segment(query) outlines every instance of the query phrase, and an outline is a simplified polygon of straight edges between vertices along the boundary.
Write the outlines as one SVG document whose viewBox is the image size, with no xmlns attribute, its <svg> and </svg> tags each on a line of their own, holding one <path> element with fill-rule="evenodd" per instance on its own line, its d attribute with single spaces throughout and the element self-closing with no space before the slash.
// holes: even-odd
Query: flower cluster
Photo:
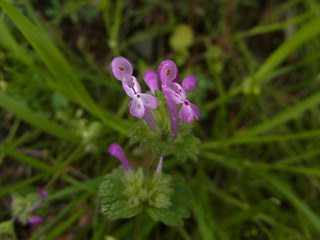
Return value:
<svg viewBox="0 0 320 240">
<path fill-rule="evenodd" d="M 196 77 L 192 75 L 187 76 L 182 82 L 182 86 L 178 84 L 179 76 L 176 64 L 171 60 L 164 60 L 160 65 L 157 72 L 150 70 L 146 71 L 143 77 L 145 82 L 149 88 L 153 95 L 155 95 L 155 91 L 159 89 L 158 86 L 160 80 L 162 90 L 166 100 L 171 124 L 172 138 L 176 137 L 178 132 L 179 118 L 186 123 L 191 123 L 195 117 L 195 119 L 199 120 L 200 111 L 198 107 L 192 103 L 188 101 L 186 91 L 184 90 L 193 91 L 197 83 Z M 125 57 L 115 57 L 111 63 L 111 69 L 114 77 L 122 82 L 122 86 L 126 93 L 132 100 L 129 104 L 130 113 L 137 118 L 144 118 L 148 124 L 151 130 L 156 131 L 156 125 L 154 119 L 150 110 L 153 110 L 157 108 L 157 99 L 153 96 L 151 94 L 141 93 L 141 88 L 137 79 L 133 75 L 133 66 Z M 180 110 L 178 115 L 178 105 L 182 105 Z"/>
<path fill-rule="evenodd" d="M 43 222 L 41 216 L 35 215 L 33 215 L 33 212 L 38 208 L 39 208 L 45 199 L 47 197 L 48 193 L 46 190 L 40 189 L 35 193 L 31 193 L 29 194 L 25 197 L 18 195 L 14 195 L 12 199 L 11 207 L 12 211 L 12 215 L 14 219 L 18 219 L 22 224 L 27 224 L 28 222 L 33 225 L 37 225 Z"/>
<path fill-rule="evenodd" d="M 128 218 L 138 215 L 144 210 L 154 221 L 160 221 L 171 226 L 181 226 L 184 218 L 189 217 L 192 197 L 190 190 L 179 177 L 172 177 L 162 172 L 163 158 L 173 153 L 180 162 L 189 158 L 196 160 L 198 151 L 197 146 L 200 140 L 189 134 L 191 125 L 181 123 L 179 134 L 179 119 L 186 123 L 191 123 L 195 117 L 199 121 L 199 108 L 187 99 L 187 91 L 193 91 L 197 83 L 196 76 L 190 75 L 183 80 L 182 85 L 178 84 L 179 76 L 176 64 L 171 60 L 166 60 L 161 63 L 157 71 L 147 70 L 142 77 L 151 91 L 144 94 L 137 79 L 133 74 L 133 67 L 129 60 L 123 57 L 115 57 L 110 64 L 113 76 L 120 81 L 125 92 L 131 99 L 129 105 L 130 113 L 137 118 L 143 118 L 147 124 L 140 122 L 132 128 L 129 135 L 131 144 L 140 143 L 141 148 L 152 147 L 154 158 L 147 171 L 144 167 L 131 168 L 122 148 L 117 143 L 112 143 L 109 147 L 109 153 L 120 160 L 123 167 L 119 167 L 105 176 L 100 185 L 99 192 L 101 198 L 101 210 L 109 219 Z M 158 91 L 160 82 L 162 91 Z"/>
</svg>

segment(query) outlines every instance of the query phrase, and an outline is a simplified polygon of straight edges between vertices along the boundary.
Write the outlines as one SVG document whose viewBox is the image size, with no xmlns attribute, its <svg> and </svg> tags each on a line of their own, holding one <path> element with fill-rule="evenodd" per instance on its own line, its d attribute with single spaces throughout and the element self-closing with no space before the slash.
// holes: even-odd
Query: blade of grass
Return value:
<svg viewBox="0 0 320 240">
<path fill-rule="evenodd" d="M 296 104 L 290 107 L 279 113 L 273 117 L 264 121 L 261 123 L 255 126 L 245 130 L 236 135 L 236 137 L 252 135 L 256 135 L 269 130 L 277 126 L 286 122 L 299 116 L 304 112 L 320 103 L 320 91 L 319 91 L 302 100 Z"/>
<path fill-rule="evenodd" d="M 319 234 L 320 232 L 320 221 L 319 216 L 306 205 L 292 190 L 289 185 L 275 177 L 265 173 L 259 172 L 257 171 L 256 173 L 265 179 L 279 192 L 297 209 L 314 228 Z"/>
<path fill-rule="evenodd" d="M 13 150 L 5 146 L 1 145 L 0 146 L 0 151 L 4 152 L 7 155 L 17 160 L 22 163 L 27 164 L 27 165 L 43 171 L 48 174 L 53 173 L 54 173 L 54 168 L 51 166 L 38 160 L 23 154 L 19 152 Z"/>
<path fill-rule="evenodd" d="M 69 131 L 50 121 L 41 115 L 36 113 L 26 106 L 4 93 L 4 92 L 0 91 L 0 106 L 11 112 L 20 118 L 37 128 L 38 128 L 51 135 L 70 142 L 75 143 L 79 143 L 80 137 Z"/>
<path fill-rule="evenodd" d="M 39 174 L 34 176 L 18 183 L 18 184 L 6 186 L 1 186 L 0 194 L 0 198 L 2 198 L 7 195 L 14 191 L 19 190 L 17 189 L 23 188 L 27 186 L 29 186 L 38 181 L 44 178 L 46 174 L 45 173 L 41 173 Z"/>
<path fill-rule="evenodd" d="M 74 212 L 68 219 L 64 219 L 64 221 L 50 232 L 46 237 L 45 239 L 48 240 L 53 240 L 58 239 L 58 235 L 59 236 L 69 228 L 73 224 L 83 215 L 88 212 L 89 208 L 90 207 L 85 207 L 87 208 L 81 208 L 77 211 Z"/>
<path fill-rule="evenodd" d="M 5 1 L 0 1 L 0 5 L 6 12 L 19 29 L 36 51 L 47 66 L 57 82 L 59 82 L 60 88 L 64 88 L 68 90 L 68 97 L 83 106 L 88 111 L 99 118 L 107 125 L 113 129 L 116 130 L 122 134 L 127 135 L 130 124 L 123 120 L 114 116 L 95 104 L 95 103 L 77 76 L 67 61 L 59 51 L 49 39 L 25 17 L 9 3 Z"/>
<path fill-rule="evenodd" d="M 54 228 L 52 227 L 60 221 L 65 219 L 64 218 L 78 203 L 83 201 L 87 198 L 87 194 L 75 199 L 65 207 L 52 219 L 50 219 L 50 221 L 44 225 L 43 225 L 38 229 L 36 233 L 35 232 L 29 240 L 35 240 L 40 239 L 40 236 L 44 234 L 46 232 L 50 230 L 48 229 Z"/>
<path fill-rule="evenodd" d="M 204 149 L 211 149 L 217 147 L 233 145 L 244 144 L 259 144 L 263 143 L 263 144 L 272 142 L 283 141 L 291 141 L 295 140 L 304 139 L 316 138 L 320 137 L 320 130 L 316 129 L 312 129 L 314 130 L 303 131 L 298 133 L 290 134 L 279 135 L 261 136 L 255 136 L 241 137 L 233 138 L 223 141 L 224 140 L 218 141 L 212 141 L 201 144 L 201 148 Z"/>
<path fill-rule="evenodd" d="M 274 24 L 264 25 L 254 27 L 246 31 L 238 33 L 233 37 L 237 40 L 249 37 L 256 35 L 262 34 L 274 31 L 281 30 L 290 26 L 295 25 L 304 21 L 313 16 L 313 12 L 309 11 L 295 18 L 287 20 L 287 21 L 275 23 Z"/>
<path fill-rule="evenodd" d="M 319 17 L 304 25 L 301 29 L 292 36 L 273 52 L 263 64 L 255 74 L 252 79 L 253 81 L 253 86 L 262 82 L 263 77 L 271 71 L 276 67 L 290 54 L 296 49 L 300 46 L 308 41 L 312 38 L 317 36 L 320 32 L 320 27 L 319 29 L 320 21 Z"/>
</svg>

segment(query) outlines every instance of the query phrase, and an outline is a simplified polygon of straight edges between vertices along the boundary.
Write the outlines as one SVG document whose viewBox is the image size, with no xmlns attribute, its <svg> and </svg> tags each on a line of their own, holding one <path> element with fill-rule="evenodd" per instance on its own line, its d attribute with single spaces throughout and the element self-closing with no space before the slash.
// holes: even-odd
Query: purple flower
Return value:
<svg viewBox="0 0 320 240">
<path fill-rule="evenodd" d="M 189 102 L 184 89 L 193 90 L 195 86 L 197 81 L 195 77 L 191 75 L 187 77 L 184 81 L 184 88 L 176 82 L 179 77 L 177 68 L 175 63 L 171 60 L 164 60 L 160 65 L 158 70 L 163 92 L 166 98 L 167 103 L 171 120 L 172 134 L 174 138 L 177 134 L 178 128 L 178 122 L 176 110 L 173 106 L 182 104 L 179 114 L 180 119 L 185 122 L 188 123 L 192 122 L 194 116 L 198 121 L 199 119 L 200 112 L 197 106 Z"/>
<path fill-rule="evenodd" d="M 155 94 L 155 90 L 158 90 L 158 76 L 156 72 L 152 70 L 147 70 L 144 74 L 143 79 L 144 77 L 144 80 L 148 86 L 150 90 L 153 94 Z"/>
<path fill-rule="evenodd" d="M 141 89 L 139 84 L 137 80 L 133 75 L 132 77 L 132 87 L 128 86 L 127 84 L 123 82 L 122 86 L 126 93 L 132 100 L 129 104 L 130 112 L 134 117 L 140 118 L 144 117 L 146 109 L 148 110 L 155 109 L 157 106 L 157 99 L 153 96 L 149 94 L 147 94 L 141 93 Z"/>
<path fill-rule="evenodd" d="M 182 88 L 185 90 L 193 91 L 195 87 L 197 84 L 197 78 L 193 75 L 189 75 L 183 80 L 182 84 Z"/>
<path fill-rule="evenodd" d="M 160 80 L 162 84 L 162 85 L 167 84 L 169 84 L 173 82 L 177 82 L 179 78 L 178 71 L 176 64 L 171 60 L 164 60 L 166 61 L 162 61 L 158 69 L 158 72 Z"/>
<path fill-rule="evenodd" d="M 32 207 L 31 209 L 32 211 L 39 207 L 43 202 L 47 196 L 48 194 L 48 192 L 46 190 L 42 189 L 38 189 L 37 193 L 40 195 L 41 199 L 36 202 Z"/>
<path fill-rule="evenodd" d="M 38 189 L 37 193 L 41 196 L 43 200 L 47 197 L 48 193 L 46 190 L 42 189 Z"/>
<path fill-rule="evenodd" d="M 113 59 L 111 63 L 111 71 L 115 78 L 121 81 L 131 87 L 132 87 L 132 81 L 133 67 L 130 61 L 123 57 L 117 57 Z"/>
<path fill-rule="evenodd" d="M 130 170 L 130 166 L 124 153 L 122 149 L 118 144 L 114 143 L 110 145 L 108 150 L 110 154 L 119 159 L 127 172 Z"/>
<path fill-rule="evenodd" d="M 39 216 L 31 216 L 29 219 L 29 223 L 33 225 L 38 225 L 42 223 L 43 219 Z"/>
<path fill-rule="evenodd" d="M 179 116 L 181 120 L 187 123 L 189 123 L 193 121 L 193 117 L 195 117 L 198 121 L 199 119 L 200 112 L 198 107 L 187 100 L 186 92 L 185 91 L 179 84 L 175 83 L 171 83 L 169 86 L 165 85 L 162 86 L 163 91 L 166 96 L 170 104 L 177 105 L 183 104 L 179 112 Z"/>
</svg>

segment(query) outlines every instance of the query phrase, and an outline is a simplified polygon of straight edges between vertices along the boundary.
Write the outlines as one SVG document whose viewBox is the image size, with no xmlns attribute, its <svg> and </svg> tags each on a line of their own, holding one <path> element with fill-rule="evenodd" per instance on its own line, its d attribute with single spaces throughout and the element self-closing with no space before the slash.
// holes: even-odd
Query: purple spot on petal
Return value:
<svg viewBox="0 0 320 240">
<path fill-rule="evenodd" d="M 185 99 L 184 104 L 188 106 L 189 104 L 190 103 L 186 100 Z"/>
<path fill-rule="evenodd" d="M 141 95 L 137 94 L 137 98 L 140 98 L 140 96 Z"/>
</svg>

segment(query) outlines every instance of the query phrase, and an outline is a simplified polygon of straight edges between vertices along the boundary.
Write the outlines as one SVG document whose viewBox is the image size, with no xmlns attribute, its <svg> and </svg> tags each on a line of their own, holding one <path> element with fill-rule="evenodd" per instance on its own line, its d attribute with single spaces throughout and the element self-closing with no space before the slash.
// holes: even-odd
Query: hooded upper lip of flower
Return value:
<svg viewBox="0 0 320 240">
<path fill-rule="evenodd" d="M 113 59 L 111 63 L 111 71 L 115 78 L 125 83 L 129 86 L 131 87 L 132 85 L 132 81 L 133 67 L 130 61 L 127 59 L 123 57 L 117 57 Z"/>
</svg>

